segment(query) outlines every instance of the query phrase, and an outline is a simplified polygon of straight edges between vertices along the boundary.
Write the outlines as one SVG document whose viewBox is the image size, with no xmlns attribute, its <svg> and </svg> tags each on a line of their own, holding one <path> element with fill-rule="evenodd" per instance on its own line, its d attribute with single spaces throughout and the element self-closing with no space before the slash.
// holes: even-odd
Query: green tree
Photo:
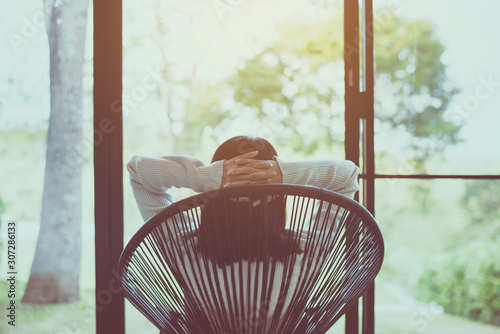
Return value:
<svg viewBox="0 0 500 334">
<path fill-rule="evenodd" d="M 201 3 L 189 9 L 179 4 L 169 4 L 168 12 L 160 9 L 164 4 L 156 0 L 151 0 L 155 13 L 149 23 L 155 32 L 147 36 L 134 36 L 128 44 L 132 45 L 146 38 L 153 40 L 162 56 L 161 70 L 165 83 L 158 91 L 159 107 L 168 119 L 168 129 L 156 138 L 170 145 L 169 151 L 196 154 L 200 134 L 222 132 L 244 115 L 249 115 L 263 128 L 268 128 L 275 138 L 271 138 L 274 143 L 308 154 L 315 152 L 321 147 L 335 145 L 343 141 L 344 86 L 343 41 L 343 11 L 341 6 L 327 9 L 330 16 L 301 21 L 297 17 L 277 23 L 277 38 L 252 56 L 246 57 L 229 77 L 212 84 L 199 81 L 197 70 L 204 55 L 188 58 L 194 59 L 183 77 L 173 75 L 179 64 L 171 60 L 166 46 L 179 35 L 179 28 L 172 25 L 172 17 L 182 17 L 187 24 L 182 30 L 183 40 L 196 40 L 196 20 Z M 392 14 L 387 18 L 375 22 L 376 86 L 384 88 L 378 90 L 376 104 L 378 125 L 403 130 L 413 138 L 405 154 L 412 161 L 417 172 L 425 172 L 425 162 L 430 156 L 443 151 L 445 147 L 459 143 L 458 133 L 461 126 L 447 121 L 443 115 L 449 103 L 458 90 L 448 83 L 445 64 L 441 60 L 445 48 L 428 21 L 405 21 Z M 228 92 L 236 104 L 229 110 L 221 105 Z"/>
<path fill-rule="evenodd" d="M 311 24 L 299 25 L 295 22 L 283 22 L 278 26 L 279 38 L 274 44 L 265 49 L 253 58 L 246 61 L 245 66 L 237 71 L 229 81 L 229 85 L 234 91 L 234 99 L 244 107 L 254 108 L 261 119 L 277 128 L 283 129 L 276 138 L 277 142 L 291 147 L 297 151 L 312 153 L 323 144 L 329 145 L 342 140 L 341 133 L 334 127 L 343 120 L 343 67 L 341 61 L 343 54 L 342 20 L 332 19 L 317 19 Z"/>
<path fill-rule="evenodd" d="M 443 151 L 446 146 L 457 144 L 460 140 L 458 134 L 461 126 L 447 121 L 443 116 L 452 98 L 458 93 L 458 89 L 452 86 L 448 80 L 445 65 L 442 61 L 442 56 L 446 48 L 436 34 L 432 24 L 428 21 L 404 21 L 393 15 L 390 20 L 385 21 L 376 25 L 375 42 L 376 66 L 377 82 L 383 85 L 390 82 L 390 88 L 395 97 L 395 108 L 386 114 L 381 112 L 376 115 L 379 120 L 390 125 L 394 128 L 402 127 L 405 131 L 413 136 L 411 148 L 413 160 L 416 164 L 417 171 L 424 172 L 425 161 L 432 155 Z M 376 100 L 377 110 L 384 111 L 380 100 Z"/>
<path fill-rule="evenodd" d="M 491 240 L 471 240 L 467 243 L 461 243 L 458 249 L 448 253 L 443 253 L 428 262 L 426 270 L 419 282 L 419 289 L 420 297 L 427 301 L 435 301 L 444 307 L 445 311 L 477 321 L 500 326 L 500 266 L 497 259 L 499 239 L 494 235 Z"/>
<path fill-rule="evenodd" d="M 234 93 L 234 98 L 241 106 L 254 108 L 260 117 L 280 118 L 281 124 L 291 132 L 284 132 L 278 139 L 299 150 L 311 153 L 322 144 L 342 140 L 334 126 L 335 121 L 342 118 L 343 108 L 335 108 L 335 103 L 343 105 L 343 35 L 341 10 L 337 10 L 328 18 L 302 23 L 295 20 L 281 23 L 278 27 L 279 37 L 276 42 L 246 62 L 228 82 Z M 448 145 L 454 145 L 459 141 L 458 134 L 460 126 L 446 121 L 443 115 L 451 99 L 458 91 L 447 82 L 446 65 L 440 60 L 445 48 L 434 32 L 431 23 L 424 21 L 404 21 L 393 15 L 389 19 L 375 24 L 376 81 L 391 93 L 391 108 L 387 110 L 380 100 L 376 100 L 378 121 L 394 128 L 402 128 L 414 138 L 409 148 L 411 160 L 415 162 L 416 169 L 423 172 L 425 162 L 430 155 L 440 152 Z"/>
<path fill-rule="evenodd" d="M 169 47 L 173 41 L 182 36 L 183 40 L 196 43 L 197 39 L 198 28 L 194 22 L 199 19 L 206 2 L 199 1 L 166 3 L 158 0 L 150 0 L 148 7 L 141 3 L 141 10 L 144 16 L 151 17 L 148 21 L 149 27 L 136 31 L 130 31 L 126 36 L 124 51 L 125 58 L 135 56 L 133 52 L 140 52 L 141 48 L 137 48 L 138 44 L 151 42 L 157 55 L 153 66 L 162 78 L 151 99 L 156 100 L 158 108 L 154 110 L 147 110 L 150 116 L 157 118 L 167 118 L 164 127 L 158 127 L 153 135 L 155 140 L 165 144 L 164 151 L 173 154 L 189 154 L 196 155 L 200 149 L 200 139 L 203 133 L 208 129 L 212 130 L 228 118 L 228 111 L 221 108 L 221 99 L 224 87 L 217 84 L 209 84 L 202 82 L 198 79 L 198 69 L 203 59 L 203 54 L 191 57 L 185 57 L 180 60 L 172 58 L 172 51 Z M 129 116 L 128 124 L 137 131 L 137 136 L 142 136 L 153 131 L 149 125 L 141 127 L 139 120 L 143 116 L 141 111 Z M 125 26 L 135 24 L 144 24 L 140 17 L 131 12 L 125 12 Z M 179 67 L 183 68 L 182 74 L 179 74 Z M 141 78 L 135 78 L 140 83 Z M 143 64 L 148 67 L 152 64 Z"/>
<path fill-rule="evenodd" d="M 461 203 L 468 213 L 471 219 L 471 227 L 476 226 L 482 229 L 491 229 L 500 232 L 500 208 L 498 204 L 498 195 L 500 192 L 500 182 L 495 180 L 486 181 L 485 179 L 481 181 L 472 181 L 467 183 L 465 189 L 464 193 L 461 199 Z M 498 234 L 496 233 L 491 236 Z"/>
<path fill-rule="evenodd" d="M 81 152 L 83 120 L 83 71 L 88 2 L 84 0 L 60 3 L 54 0 L 44 0 L 46 26 L 50 50 L 50 82 L 51 108 L 47 144 L 46 163 L 40 229 L 34 258 L 28 283 L 22 301 L 26 303 L 50 303 L 71 302 L 79 299 L 79 284 L 81 249 L 81 169 L 82 165 Z"/>
</svg>

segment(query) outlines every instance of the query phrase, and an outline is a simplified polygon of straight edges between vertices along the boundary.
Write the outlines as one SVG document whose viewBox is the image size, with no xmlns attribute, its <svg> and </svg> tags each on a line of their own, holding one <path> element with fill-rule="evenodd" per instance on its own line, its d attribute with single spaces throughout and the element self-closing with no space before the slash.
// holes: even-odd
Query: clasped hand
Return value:
<svg viewBox="0 0 500 334">
<path fill-rule="evenodd" d="M 261 160 L 253 159 L 258 153 L 258 151 L 253 151 L 224 161 L 223 166 L 223 174 L 221 187 L 225 187 L 242 186 L 255 184 L 274 183 L 282 183 L 282 174 L 278 164 L 275 160 Z"/>
</svg>

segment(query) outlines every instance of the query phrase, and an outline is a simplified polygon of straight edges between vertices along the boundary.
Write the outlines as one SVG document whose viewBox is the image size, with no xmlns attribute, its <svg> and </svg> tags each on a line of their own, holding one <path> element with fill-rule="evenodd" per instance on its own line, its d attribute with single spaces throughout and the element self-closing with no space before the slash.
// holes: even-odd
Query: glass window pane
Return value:
<svg viewBox="0 0 500 334">
<path fill-rule="evenodd" d="M 234 2 L 166 1 L 150 1 L 143 2 L 125 1 L 123 30 L 124 58 L 123 91 L 124 131 L 124 162 L 135 154 L 155 156 L 178 154 L 195 156 L 208 163 L 217 146 L 230 137 L 237 135 L 262 136 L 275 145 L 280 156 L 289 160 L 307 158 L 343 158 L 344 117 L 343 42 L 343 7 L 341 1 L 318 2 L 307 0 L 295 0 L 284 5 L 279 0 L 259 3 Z M 140 224 L 141 219 L 134 203 L 130 187 L 125 186 L 125 217 Z M 192 192 L 174 189 L 174 199 L 186 196 Z M 126 234 L 136 230 L 139 225 L 126 225 Z M 128 186 L 128 174 L 124 182 Z"/>
<path fill-rule="evenodd" d="M 336 0 L 326 1 L 296 0 L 284 2 L 280 0 L 264 1 L 161 1 L 151 0 L 138 2 L 125 0 L 124 4 L 123 41 L 124 47 L 123 54 L 124 162 L 128 161 L 133 155 L 161 156 L 177 154 L 195 156 L 208 164 L 217 146 L 230 137 L 237 135 L 261 136 L 269 140 L 284 160 L 343 158 L 344 118 L 343 9 L 343 2 Z M 125 229 L 125 241 L 143 224 L 126 174 L 124 179 Z M 184 189 L 172 189 L 174 201 L 190 195 L 191 191 Z M 127 316 L 127 330 L 134 326 L 135 317 Z"/>
<path fill-rule="evenodd" d="M 15 2 L 6 1 L 1 4 L 2 16 L 0 28 L 3 37 L 0 42 L 0 147 L 0 244 L 2 279 L 0 289 L 6 293 L 0 300 L 1 308 L 6 310 L 10 300 L 16 300 L 16 327 L 7 324 L 6 311 L 0 324 L 0 332 L 77 333 L 95 332 L 95 290 L 93 152 L 92 118 L 93 114 L 92 79 L 93 71 L 92 10 L 85 1 L 80 13 L 88 10 L 89 16 L 69 14 L 72 22 L 65 21 L 59 16 L 53 34 L 61 33 L 68 38 L 58 44 L 59 66 L 60 72 L 50 70 L 49 42 L 42 1 Z M 47 298 L 53 297 L 46 291 L 53 291 L 59 304 L 32 305 L 34 297 L 28 302 L 22 302 L 36 257 L 38 261 L 34 272 L 39 275 L 39 287 L 30 289 Z M 9 241 L 7 230 L 10 222 L 16 224 L 16 241 L 14 270 L 9 270 L 7 261 Z M 50 174 L 52 190 L 45 200 L 53 205 L 47 215 L 42 215 L 46 163 L 58 168 Z M 9 287 L 5 278 L 8 272 L 15 272 L 16 284 L 15 297 L 8 297 Z M 79 87 L 71 93 L 56 91 L 51 97 L 51 86 L 62 82 L 64 86 Z M 48 140 L 51 106 L 60 115 L 52 120 L 57 135 Z M 64 2 L 53 16 L 68 15 L 68 10 L 75 10 L 74 6 Z M 46 160 L 49 148 L 59 147 L 57 158 Z M 78 300 L 66 303 L 61 296 L 68 296 L 68 291 L 72 291 L 71 296 L 78 295 Z M 58 94 L 60 103 L 51 104 L 51 99 Z M 78 133 L 81 126 L 82 130 L 81 139 L 71 133 Z M 66 279 L 71 276 L 71 280 L 58 282 L 57 277 Z M 47 229 L 40 234 L 42 222 Z M 75 186 L 71 189 L 65 188 L 69 183 Z M 65 255 L 73 256 L 69 262 Z M 67 210 L 72 201 L 72 210 Z M 61 113 L 69 118 L 60 117 Z"/>
<path fill-rule="evenodd" d="M 497 32 L 500 28 L 496 13 L 500 10 L 500 2 L 492 0 L 470 1 L 432 1 L 428 0 L 407 2 L 376 0 L 374 17 L 376 60 L 375 111 L 376 119 L 376 172 L 383 174 L 500 174 L 500 152 L 498 148 L 500 116 L 499 110 L 500 100 L 500 48 L 497 42 Z"/>
<path fill-rule="evenodd" d="M 248 3 L 237 1 L 228 2 L 168 1 L 124 2 L 124 68 L 125 158 L 129 157 L 129 152 L 158 155 L 167 153 L 192 154 L 208 160 L 215 147 L 229 137 L 241 134 L 265 137 L 277 146 L 301 156 L 343 154 L 342 147 L 344 133 L 343 26 L 341 1 L 325 1 L 295 0 L 284 5 L 279 1 Z"/>
<path fill-rule="evenodd" d="M 384 263 L 376 282 L 376 319 L 377 333 L 500 333 L 500 327 L 492 327 L 500 324 L 499 307 L 492 301 L 500 299 L 498 255 L 500 251 L 500 210 L 498 204 L 498 194 L 500 190 L 500 181 L 476 180 L 394 180 L 385 179 L 376 181 L 376 219 L 383 232 L 386 249 Z"/>
</svg>

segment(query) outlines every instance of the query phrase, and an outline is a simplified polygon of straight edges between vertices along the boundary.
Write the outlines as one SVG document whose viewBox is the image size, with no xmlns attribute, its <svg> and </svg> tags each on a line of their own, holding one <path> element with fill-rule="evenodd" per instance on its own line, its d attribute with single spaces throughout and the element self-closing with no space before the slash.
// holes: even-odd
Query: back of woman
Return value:
<svg viewBox="0 0 500 334">
<path fill-rule="evenodd" d="M 168 251 L 175 254 L 175 261 L 168 264 L 180 283 L 184 297 L 175 309 L 188 314 L 194 320 L 188 333 L 286 333 L 290 322 L 303 316 L 301 309 L 306 303 L 302 297 L 321 270 L 318 259 L 323 258 L 326 254 L 310 254 L 305 242 L 314 243 L 314 232 L 290 233 L 285 229 L 286 211 L 283 199 L 242 197 L 223 202 L 225 206 L 204 207 L 201 213 L 201 225 L 194 224 L 191 217 L 185 217 L 186 222 L 181 226 L 174 222 L 165 223 L 164 228 L 176 245 Z M 270 183 L 282 183 L 311 185 L 330 189 L 352 198 L 358 189 L 357 177 L 359 170 L 352 162 L 339 160 L 288 162 L 278 158 L 275 148 L 265 139 L 240 136 L 229 139 L 218 147 L 209 166 L 196 158 L 180 156 L 166 156 L 157 158 L 140 156 L 133 157 L 127 165 L 135 198 L 145 222 L 174 202 L 169 190 L 173 187 L 191 189 L 197 192 L 216 191 L 220 188 Z M 297 313 L 291 314 L 289 307 L 292 303 Z M 304 305 L 298 305 L 297 300 L 301 300 Z"/>
<path fill-rule="evenodd" d="M 186 311 L 197 318 L 197 323 L 204 326 L 205 333 L 233 333 L 236 328 L 238 333 L 270 333 L 287 326 L 287 319 L 296 319 L 295 315 L 289 314 L 289 306 L 292 300 L 298 296 L 294 294 L 298 282 L 317 272 L 304 264 L 304 258 L 298 235 L 285 230 L 286 209 L 283 197 L 270 198 L 255 206 L 255 199 L 245 198 L 238 198 L 221 201 L 212 201 L 201 209 L 201 223 L 198 233 L 191 235 L 191 241 L 183 244 L 195 246 L 184 248 L 177 258 L 179 273 L 182 278 Z"/>
</svg>

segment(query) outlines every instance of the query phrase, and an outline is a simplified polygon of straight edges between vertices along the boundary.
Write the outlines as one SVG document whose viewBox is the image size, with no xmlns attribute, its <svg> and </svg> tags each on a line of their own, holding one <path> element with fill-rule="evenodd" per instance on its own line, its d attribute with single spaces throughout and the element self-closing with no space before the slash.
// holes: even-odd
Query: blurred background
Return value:
<svg viewBox="0 0 500 334">
<path fill-rule="evenodd" d="M 155 156 L 178 154 L 197 156 L 208 164 L 217 145 L 235 135 L 262 136 L 270 141 L 284 160 L 344 159 L 344 81 L 343 0 L 250 0 L 242 1 L 194 0 L 150 0 L 138 1 L 123 0 L 123 89 L 124 163 L 136 154 Z M 374 0 L 375 76 L 375 149 L 377 174 L 500 175 L 500 47 L 497 42 L 499 2 L 494 0 L 419 0 Z M 386 259 L 376 282 L 376 332 L 384 334 L 419 333 L 500 333 L 500 180 L 486 179 L 408 179 L 395 177 L 376 179 L 376 218 L 385 237 Z M 30 277 L 40 225 L 49 120 L 51 116 L 49 46 L 41 1 L 15 2 L 2 2 L 0 73 L 0 197 L 1 259 L 0 305 L 4 311 L 7 304 L 7 222 L 17 223 L 18 308 L 16 329 L 8 325 L 4 316 L 0 324 L 0 333 L 61 333 L 95 333 L 94 203 L 93 172 L 93 58 L 92 6 L 88 7 L 82 74 L 82 142 L 78 144 L 81 160 L 81 230 L 73 244 L 81 244 L 78 300 L 67 304 L 37 305 L 20 301 Z M 125 242 L 143 225 L 124 171 Z M 127 303 L 126 332 L 147 333 L 156 331 Z M 175 199 L 192 193 L 175 189 Z M 342 319 L 330 332 L 342 333 Z"/>
</svg>

